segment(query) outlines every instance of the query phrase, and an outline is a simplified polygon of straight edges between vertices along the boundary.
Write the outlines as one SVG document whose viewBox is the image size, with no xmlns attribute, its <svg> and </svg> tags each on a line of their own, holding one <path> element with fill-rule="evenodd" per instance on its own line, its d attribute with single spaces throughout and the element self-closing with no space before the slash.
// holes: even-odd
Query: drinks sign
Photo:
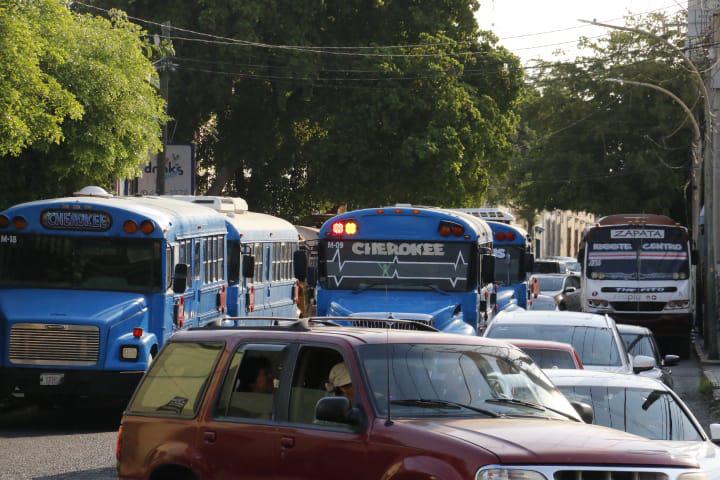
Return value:
<svg viewBox="0 0 720 480">
<path fill-rule="evenodd" d="M 41 223 L 46 229 L 59 230 L 94 231 L 101 232 L 109 230 L 112 225 L 112 217 L 107 213 L 99 211 L 52 210 L 45 210 L 41 216 Z"/>
</svg>

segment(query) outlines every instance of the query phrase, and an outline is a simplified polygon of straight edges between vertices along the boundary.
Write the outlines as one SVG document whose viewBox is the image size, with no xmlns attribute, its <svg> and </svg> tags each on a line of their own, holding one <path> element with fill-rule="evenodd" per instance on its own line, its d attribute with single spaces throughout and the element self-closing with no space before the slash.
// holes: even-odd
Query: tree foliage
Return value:
<svg viewBox="0 0 720 480">
<path fill-rule="evenodd" d="M 615 30 L 607 37 L 596 42 L 583 41 L 589 53 L 570 62 L 540 62 L 532 77 L 533 87 L 526 92 L 522 110 L 523 123 L 519 132 L 509 188 L 516 193 L 516 202 L 529 211 L 558 208 L 590 211 L 599 214 L 627 212 L 665 213 L 680 221 L 686 219 L 687 184 L 691 165 L 692 126 L 681 108 L 669 97 L 646 87 L 614 83 L 607 79 L 633 80 L 659 85 L 678 95 L 691 107 L 702 107 L 702 101 L 689 72 L 679 56 L 666 45 L 645 35 Z M 670 19 L 656 14 L 630 25 L 657 34 L 682 47 L 685 36 L 682 18 Z"/>
<path fill-rule="evenodd" d="M 165 120 L 164 104 L 153 84 L 157 78 L 139 27 L 117 13 L 110 19 L 72 12 L 61 0 L 0 2 L 0 95 L 0 164 L 5 174 L 0 179 L 0 205 L 39 197 L 65 194 L 85 184 L 99 184 L 109 188 L 117 178 L 138 173 L 140 164 L 147 161 L 148 155 L 160 149 L 159 132 Z"/>
<path fill-rule="evenodd" d="M 133 16 L 201 32 L 212 32 L 216 38 L 173 30 L 176 69 L 171 79 L 170 107 L 176 143 L 197 142 L 205 190 L 244 196 L 253 208 L 288 215 L 302 214 L 319 206 L 345 203 L 352 207 L 406 201 L 451 205 L 477 203 L 490 181 L 490 168 L 506 168 L 517 120 L 516 102 L 522 83 L 522 72 L 516 57 L 497 45 L 494 35 L 479 31 L 474 16 L 476 0 L 449 0 L 441 2 L 421 2 L 410 0 L 349 0 L 321 2 L 290 0 L 176 0 L 170 9 L 165 1 L 127 0 L 120 4 Z M 97 6 L 119 5 L 116 1 L 95 0 Z M 328 47 L 312 52 L 302 46 Z M 267 45 L 284 45 L 288 48 L 272 48 Z"/>
</svg>

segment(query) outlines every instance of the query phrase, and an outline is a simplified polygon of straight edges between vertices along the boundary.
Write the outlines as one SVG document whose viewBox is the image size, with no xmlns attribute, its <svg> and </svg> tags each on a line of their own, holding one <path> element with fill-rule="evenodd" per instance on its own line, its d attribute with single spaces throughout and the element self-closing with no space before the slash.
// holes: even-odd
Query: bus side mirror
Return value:
<svg viewBox="0 0 720 480">
<path fill-rule="evenodd" d="M 482 255 L 481 260 L 481 273 L 480 280 L 482 285 L 493 283 L 495 279 L 495 257 L 492 255 Z"/>
<path fill-rule="evenodd" d="M 172 288 L 175 293 L 184 293 L 187 288 L 187 282 L 189 274 L 189 266 L 186 264 L 177 264 L 174 268 L 173 280 L 172 284 Z"/>
<path fill-rule="evenodd" d="M 532 272 L 534 268 L 534 258 L 535 258 L 533 253 L 526 252 L 523 256 L 523 265 L 524 273 L 526 274 Z"/>
<path fill-rule="evenodd" d="M 692 251 L 691 249 L 691 261 L 692 265 L 697 265 L 698 263 L 699 256 L 699 252 L 697 249 L 693 249 Z"/>
<path fill-rule="evenodd" d="M 255 269 L 255 259 L 253 255 L 244 255 L 242 259 L 242 273 L 243 277 L 248 278 L 253 278 Z"/>
<path fill-rule="evenodd" d="M 584 263 L 584 256 L 585 252 L 584 248 L 583 248 L 579 250 L 577 256 L 577 260 L 582 266 Z"/>
<path fill-rule="evenodd" d="M 306 252 L 302 250 L 296 250 L 293 255 L 293 259 L 294 275 L 296 279 L 303 282 L 307 279 L 308 269 L 308 257 Z"/>
</svg>

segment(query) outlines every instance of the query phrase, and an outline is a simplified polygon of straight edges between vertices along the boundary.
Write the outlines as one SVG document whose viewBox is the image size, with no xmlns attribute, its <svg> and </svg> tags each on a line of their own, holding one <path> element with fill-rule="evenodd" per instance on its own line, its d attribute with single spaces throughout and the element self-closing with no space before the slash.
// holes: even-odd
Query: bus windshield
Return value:
<svg viewBox="0 0 720 480">
<path fill-rule="evenodd" d="M 59 288 L 118 291 L 156 291 L 162 289 L 161 244 L 159 240 L 145 239 L 101 238 L 40 235 L 19 235 L 10 237 L 14 242 L 0 242 L 0 286 L 30 288 Z"/>
<path fill-rule="evenodd" d="M 347 241 L 327 241 L 321 243 L 321 260 L 324 264 L 322 280 L 325 288 L 340 290 L 362 290 L 370 288 L 378 288 L 398 290 L 415 290 L 424 288 L 439 289 L 446 291 L 466 291 L 475 286 L 469 275 L 476 269 L 470 267 L 476 257 L 473 243 L 446 242 L 442 243 L 437 242 Z"/>
<path fill-rule="evenodd" d="M 524 251 L 524 248 L 519 246 L 511 246 L 497 246 L 493 249 L 495 257 L 495 280 L 502 286 L 506 286 L 520 283 L 524 280 L 521 270 Z"/>
<path fill-rule="evenodd" d="M 618 238 L 611 233 L 615 231 L 629 231 L 613 228 L 593 233 L 592 239 L 588 241 L 587 266 L 586 276 L 593 279 L 622 280 L 684 280 L 689 278 L 689 258 L 687 241 L 679 230 L 669 229 L 651 229 L 641 230 L 644 236 L 653 238 Z"/>
</svg>

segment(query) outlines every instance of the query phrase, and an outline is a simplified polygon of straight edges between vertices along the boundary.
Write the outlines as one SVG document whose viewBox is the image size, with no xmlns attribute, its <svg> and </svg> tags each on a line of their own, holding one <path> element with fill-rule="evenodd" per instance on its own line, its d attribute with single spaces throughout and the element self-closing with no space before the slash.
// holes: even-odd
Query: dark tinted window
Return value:
<svg viewBox="0 0 720 480">
<path fill-rule="evenodd" d="M 560 264 L 557 262 L 553 262 L 537 261 L 534 263 L 533 272 L 536 273 L 561 273 L 560 268 Z"/>
<path fill-rule="evenodd" d="M 547 325 L 503 323 L 492 326 L 487 336 L 491 338 L 506 338 L 546 340 L 572 344 L 585 366 L 622 366 L 620 357 L 619 348 L 610 328 L 580 327 L 575 327 L 564 325 Z"/>
<path fill-rule="evenodd" d="M 652 338 L 647 335 L 640 334 L 622 333 L 621 336 L 628 352 L 632 356 L 644 355 L 655 359 L 658 364 L 660 363 L 660 357 Z"/>
<path fill-rule="evenodd" d="M 48 235 L 8 235 L 16 241 L 0 243 L 0 285 L 7 286 L 49 288 L 65 288 L 122 291 L 156 291 L 161 289 L 163 278 L 161 245 L 160 240 L 111 238 L 75 237 Z"/>
<path fill-rule="evenodd" d="M 206 387 L 211 378 L 214 367 L 223 347 L 222 343 L 171 342 L 164 349 L 145 376 L 128 409 L 129 413 L 142 414 L 151 414 L 190 417 L 195 415 L 200 404 Z"/>
<path fill-rule="evenodd" d="M 577 369 L 572 355 L 568 352 L 563 351 L 538 348 L 522 348 L 540 368 L 545 369 L 557 368 L 562 369 Z"/>
<path fill-rule="evenodd" d="M 310 424 L 315 423 L 315 406 L 321 398 L 334 395 L 329 384 L 329 373 L 333 367 L 343 361 L 342 355 L 334 349 L 315 347 L 303 347 L 299 353 L 290 396 L 290 404 L 289 421 L 293 422 Z"/>
<path fill-rule="evenodd" d="M 694 441 L 702 441 L 702 437 L 685 412 L 669 393 L 659 390 L 637 389 L 628 389 L 617 387 L 560 387 L 561 391 L 570 399 L 587 403 L 593 407 L 596 424 L 621 430 L 655 440 Z"/>
</svg>

